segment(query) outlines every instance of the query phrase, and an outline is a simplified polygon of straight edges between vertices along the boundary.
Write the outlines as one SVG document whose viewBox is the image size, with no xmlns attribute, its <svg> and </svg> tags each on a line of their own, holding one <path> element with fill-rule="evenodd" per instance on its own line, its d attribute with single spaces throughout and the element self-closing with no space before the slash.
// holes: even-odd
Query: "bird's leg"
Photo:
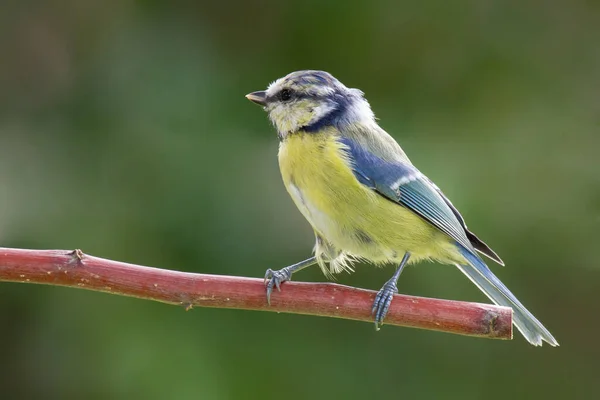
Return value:
<svg viewBox="0 0 600 400">
<path fill-rule="evenodd" d="M 398 293 L 397 284 L 400 274 L 410 258 L 410 253 L 406 252 L 400 264 L 393 275 L 383 286 L 376 296 L 373 305 L 372 312 L 375 316 L 375 326 L 376 330 L 379 330 L 387 313 L 393 298 L 394 294 Z"/>
<path fill-rule="evenodd" d="M 298 271 L 317 263 L 315 256 L 300 262 L 275 271 L 271 269 L 267 269 L 264 280 L 267 290 L 267 301 L 270 306 L 270 297 L 273 289 L 275 286 L 279 292 L 281 283 L 291 280 L 292 274 Z"/>
</svg>

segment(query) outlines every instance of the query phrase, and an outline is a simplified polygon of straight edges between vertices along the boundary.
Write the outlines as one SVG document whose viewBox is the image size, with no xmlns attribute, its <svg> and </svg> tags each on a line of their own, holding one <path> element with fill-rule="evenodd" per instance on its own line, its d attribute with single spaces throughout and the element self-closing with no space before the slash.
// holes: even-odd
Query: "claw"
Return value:
<svg viewBox="0 0 600 400">
<path fill-rule="evenodd" d="M 381 327 L 388 311 L 394 296 L 398 291 L 395 282 L 387 282 L 377 294 L 374 301 L 371 314 L 375 314 L 375 329 L 378 331 Z"/>
<path fill-rule="evenodd" d="M 291 279 L 291 274 L 288 269 L 284 268 L 283 269 L 275 271 L 271 269 L 267 269 L 264 280 L 266 288 L 267 301 L 270 306 L 270 297 L 272 293 L 274 286 L 279 291 L 281 291 L 281 285 L 282 283 Z"/>
<path fill-rule="evenodd" d="M 264 284 L 266 287 L 269 280 L 270 280 L 272 276 L 274 271 L 273 270 L 269 268 L 268 270 L 267 268 L 265 275 L 264 280 Z"/>
</svg>

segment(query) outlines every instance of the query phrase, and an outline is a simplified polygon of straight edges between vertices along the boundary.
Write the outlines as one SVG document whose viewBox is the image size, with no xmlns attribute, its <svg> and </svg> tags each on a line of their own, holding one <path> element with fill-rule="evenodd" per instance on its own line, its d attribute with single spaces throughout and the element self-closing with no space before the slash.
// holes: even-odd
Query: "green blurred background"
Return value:
<svg viewBox="0 0 600 400">
<path fill-rule="evenodd" d="M 383 127 L 399 140 L 414 162 L 441 187 L 463 213 L 470 226 L 504 258 L 507 268 L 494 267 L 498 275 L 553 333 L 562 347 L 533 348 L 517 333 L 513 341 L 492 341 L 388 326 L 377 334 L 370 324 L 325 318 L 219 309 L 184 309 L 161 304 L 65 288 L 0 283 L 0 397 L 59 399 L 304 399 L 308 398 L 539 399 L 592 398 L 600 389 L 599 301 L 600 145 L 600 3 L 589 1 L 446 1 L 300 2 L 237 1 L 191 2 L 69 0 L 65 1 L 3 1 L 0 18 L 0 244 L 5 247 L 83 249 L 87 254 L 183 271 L 262 277 L 266 268 L 279 268 L 308 257 L 313 244 L 312 232 L 283 189 L 276 160 L 277 138 L 264 113 L 243 96 L 296 69 L 327 69 L 348 86 L 363 89 Z M 426 263 L 403 273 L 399 291 L 409 294 L 476 301 L 487 300 L 456 268 Z M 393 271 L 359 264 L 356 274 L 339 276 L 342 284 L 379 289 Z M 299 273 L 297 280 L 323 281 L 317 268 Z"/>
</svg>

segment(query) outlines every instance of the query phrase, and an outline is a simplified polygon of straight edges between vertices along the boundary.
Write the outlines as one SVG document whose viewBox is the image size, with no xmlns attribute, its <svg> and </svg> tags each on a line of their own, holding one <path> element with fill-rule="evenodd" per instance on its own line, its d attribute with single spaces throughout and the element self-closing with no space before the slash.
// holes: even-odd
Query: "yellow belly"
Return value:
<svg viewBox="0 0 600 400">
<path fill-rule="evenodd" d="M 286 187 L 298 208 L 316 231 L 338 249 L 374 262 L 387 262 L 399 260 L 407 250 L 411 253 L 411 262 L 426 258 L 445 260 L 452 245 L 448 237 L 408 209 L 392 202 L 361 184 L 355 177 L 350 167 L 349 161 L 342 149 L 344 145 L 335 139 L 332 132 L 325 132 L 317 134 L 300 133 L 288 136 L 281 144 L 279 154 L 280 169 Z"/>
</svg>

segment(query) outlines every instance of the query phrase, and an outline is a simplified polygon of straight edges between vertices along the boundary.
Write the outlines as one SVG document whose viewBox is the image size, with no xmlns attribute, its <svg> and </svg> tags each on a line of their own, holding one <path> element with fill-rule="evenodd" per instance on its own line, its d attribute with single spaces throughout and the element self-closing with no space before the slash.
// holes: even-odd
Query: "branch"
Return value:
<svg viewBox="0 0 600 400">
<path fill-rule="evenodd" d="M 31 250 L 0 248 L 0 281 L 43 284 L 72 287 L 150 300 L 182 306 L 187 310 L 196 307 L 228 308 L 306 314 L 372 322 L 370 311 L 376 292 L 329 283 L 285 282 L 281 291 L 272 293 L 272 306 L 267 305 L 263 279 L 189 273 L 153 268 L 109 260 L 86 255 L 80 250 L 71 251 L 55 250 Z M 434 299 L 402 295 L 396 295 L 387 315 L 385 324 L 418 328 L 493 339 L 512 339 L 512 312 L 510 308 L 484 304 Z"/>
</svg>

